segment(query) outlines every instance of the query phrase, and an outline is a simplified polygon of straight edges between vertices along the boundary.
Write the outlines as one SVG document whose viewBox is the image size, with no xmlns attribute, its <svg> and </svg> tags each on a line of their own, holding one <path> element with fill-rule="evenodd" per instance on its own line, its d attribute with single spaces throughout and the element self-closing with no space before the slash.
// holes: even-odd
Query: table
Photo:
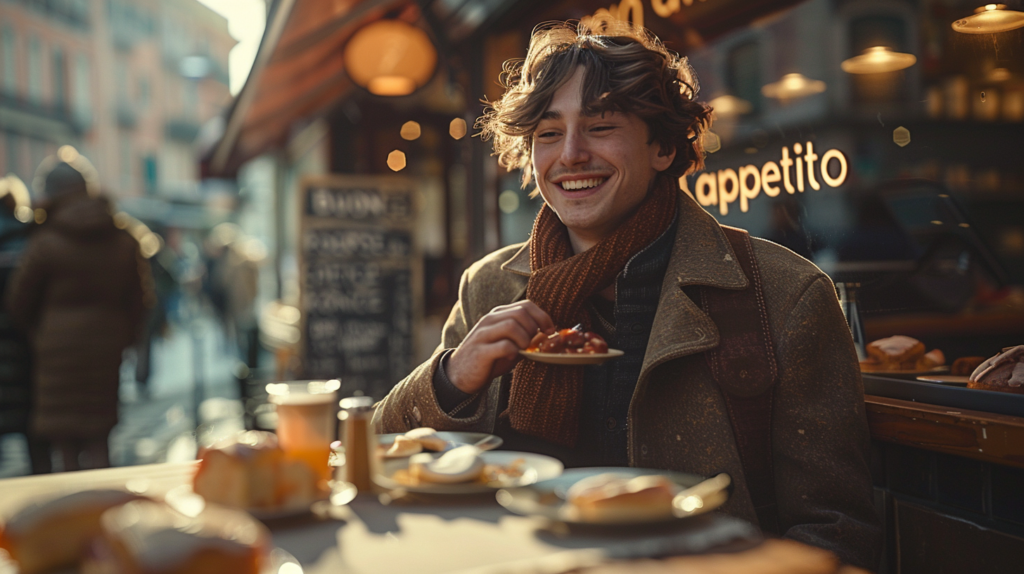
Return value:
<svg viewBox="0 0 1024 574">
<path fill-rule="evenodd" d="M 670 530 L 574 531 L 536 519 L 512 515 L 487 496 L 446 499 L 399 498 L 386 505 L 374 496 L 360 496 L 346 507 L 333 507 L 324 502 L 314 514 L 268 522 L 275 544 L 299 559 L 307 573 L 371 574 L 378 572 L 458 572 L 466 574 L 594 572 L 604 574 L 635 571 L 708 573 L 733 571 L 741 564 L 745 572 L 832 574 L 839 566 L 829 553 L 787 541 L 773 541 L 758 546 L 756 529 L 742 521 L 717 513 L 701 516 Z M 125 488 L 157 497 L 189 481 L 198 463 L 170 463 L 15 478 L 0 481 L 0 516 L 9 516 L 30 501 L 93 488 Z M 653 561 L 644 558 L 686 553 L 697 554 L 720 548 L 739 553 L 682 557 Z"/>
<path fill-rule="evenodd" d="M 873 439 L 1024 469 L 1024 418 L 927 404 L 884 397 L 868 395 L 865 399 L 869 426 Z"/>
</svg>

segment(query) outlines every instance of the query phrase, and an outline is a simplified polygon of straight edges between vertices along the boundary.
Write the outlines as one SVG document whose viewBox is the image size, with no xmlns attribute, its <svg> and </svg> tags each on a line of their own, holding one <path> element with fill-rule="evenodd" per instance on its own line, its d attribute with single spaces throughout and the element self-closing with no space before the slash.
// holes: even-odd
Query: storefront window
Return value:
<svg viewBox="0 0 1024 574">
<path fill-rule="evenodd" d="M 994 313 L 1016 313 L 1022 320 L 998 333 L 989 330 L 983 337 L 954 336 L 953 326 L 932 334 L 954 357 L 969 351 L 986 356 L 997 350 L 983 345 L 1012 344 L 1024 320 L 1024 172 L 1012 151 L 1024 143 L 1024 73 L 1019 54 L 1024 45 L 1022 30 L 976 35 L 956 33 L 950 24 L 974 11 L 974 6 L 930 3 L 810 0 L 755 27 L 738 29 L 688 52 L 702 84 L 704 97 L 727 95 L 756 105 L 766 100 L 762 113 L 722 115 L 713 129 L 722 147 L 707 157 L 707 170 L 687 178 L 686 187 L 721 223 L 738 226 L 783 245 L 815 262 L 837 282 L 859 284 L 867 334 L 928 336 L 914 331 L 913 320 L 928 316 L 962 326 L 961 332 L 978 332 L 968 326 Z M 786 74 L 800 74 L 803 85 L 819 88 L 783 92 Z M 871 329 L 885 320 L 887 333 Z M 758 42 L 745 40 L 756 27 Z M 782 181 L 771 182 L 776 166 Z"/>
</svg>

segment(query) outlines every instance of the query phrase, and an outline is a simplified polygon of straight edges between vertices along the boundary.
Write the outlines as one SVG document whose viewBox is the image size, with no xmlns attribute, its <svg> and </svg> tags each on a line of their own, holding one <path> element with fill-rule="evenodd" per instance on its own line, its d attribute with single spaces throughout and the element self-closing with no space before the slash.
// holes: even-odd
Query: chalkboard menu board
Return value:
<svg viewBox="0 0 1024 574">
<path fill-rule="evenodd" d="M 357 390 L 379 399 L 412 370 L 416 328 L 414 324 L 420 304 L 421 262 L 414 245 L 415 191 L 410 180 L 395 176 L 322 176 L 303 179 L 300 194 L 300 255 L 303 371 L 308 378 L 339 378 L 342 384 L 341 393 L 346 396 Z"/>
</svg>

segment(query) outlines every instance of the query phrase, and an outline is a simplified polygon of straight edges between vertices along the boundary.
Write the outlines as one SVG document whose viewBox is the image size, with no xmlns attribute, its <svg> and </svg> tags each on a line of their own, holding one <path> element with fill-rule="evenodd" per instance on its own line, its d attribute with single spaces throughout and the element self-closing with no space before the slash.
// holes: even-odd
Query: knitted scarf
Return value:
<svg viewBox="0 0 1024 574">
<path fill-rule="evenodd" d="M 546 204 L 541 208 L 535 221 L 530 241 L 531 275 L 527 283 L 526 297 L 547 312 L 559 329 L 581 324 L 589 328 L 589 317 L 584 308 L 585 301 L 596 293 L 611 285 L 630 258 L 658 238 L 670 225 L 675 215 L 678 192 L 671 177 L 659 177 L 654 187 L 637 209 L 614 233 L 583 253 L 573 254 L 567 229 L 557 216 Z M 574 446 L 577 439 L 583 387 L 584 367 L 557 366 L 523 359 L 514 369 L 507 412 L 512 428 L 518 432 L 566 446 Z"/>
</svg>

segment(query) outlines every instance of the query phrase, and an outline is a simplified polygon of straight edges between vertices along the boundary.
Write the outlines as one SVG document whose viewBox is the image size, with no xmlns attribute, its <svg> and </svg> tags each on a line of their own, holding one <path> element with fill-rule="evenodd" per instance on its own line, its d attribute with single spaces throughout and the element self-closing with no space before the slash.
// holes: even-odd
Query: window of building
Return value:
<svg viewBox="0 0 1024 574">
<path fill-rule="evenodd" d="M 54 47 L 52 54 L 52 87 L 53 105 L 59 109 L 67 109 L 67 69 L 65 55 L 62 49 L 58 47 Z"/>
<path fill-rule="evenodd" d="M 157 158 L 151 154 L 145 156 L 142 161 L 143 167 L 144 183 L 147 194 L 151 194 L 156 193 L 158 181 L 158 173 Z"/>
<path fill-rule="evenodd" d="M 3 79 L 3 88 L 6 93 L 12 94 L 16 93 L 18 85 L 17 78 L 17 41 L 14 29 L 7 25 L 2 27 L 2 40 L 0 40 L 0 49 L 2 51 Z"/>
<path fill-rule="evenodd" d="M 37 36 L 31 36 L 29 40 L 28 67 L 28 94 L 29 100 L 33 103 L 38 104 L 42 104 L 43 86 L 43 48 L 42 43 Z"/>
<path fill-rule="evenodd" d="M 762 81 L 760 55 L 758 43 L 753 40 L 739 44 L 730 50 L 727 57 L 727 79 L 728 87 L 732 95 L 750 103 L 755 113 L 760 111 L 762 104 L 761 88 L 765 82 Z"/>
<path fill-rule="evenodd" d="M 91 121 L 92 115 L 91 86 L 91 66 L 88 57 L 84 54 L 78 54 L 75 59 L 74 78 L 74 113 L 78 120 L 87 123 Z"/>
<path fill-rule="evenodd" d="M 121 188 L 121 194 L 129 194 L 133 186 L 133 171 L 132 167 L 134 163 L 132 151 L 132 142 L 130 136 L 126 133 L 122 133 L 120 139 L 120 154 Z"/>
<path fill-rule="evenodd" d="M 5 139 L 6 156 L 5 158 L 6 164 L 5 173 L 12 173 L 18 176 L 24 180 L 24 173 L 21 171 L 19 141 L 18 135 L 8 132 Z"/>
</svg>

